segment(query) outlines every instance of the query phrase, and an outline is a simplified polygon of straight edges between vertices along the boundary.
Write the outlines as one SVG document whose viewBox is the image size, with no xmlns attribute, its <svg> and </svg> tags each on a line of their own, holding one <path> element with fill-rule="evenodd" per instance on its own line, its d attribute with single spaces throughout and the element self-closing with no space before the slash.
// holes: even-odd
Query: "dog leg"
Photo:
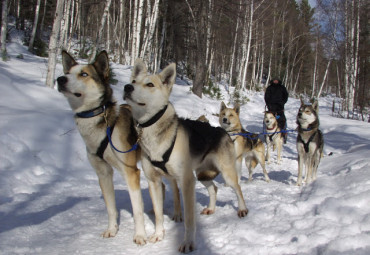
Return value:
<svg viewBox="0 0 370 255">
<path fill-rule="evenodd" d="M 302 179 L 303 163 L 303 159 L 302 154 L 301 156 L 299 152 L 298 154 L 298 171 L 297 186 L 300 186 L 302 183 Z M 299 151 L 299 149 L 297 150 Z"/>
<path fill-rule="evenodd" d="M 144 208 L 141 190 L 140 185 L 140 170 L 136 168 L 126 167 L 125 172 L 125 178 L 128 185 L 128 189 L 131 201 L 134 218 L 135 226 L 134 242 L 139 245 L 144 245 L 146 242 L 146 235 L 144 221 L 144 216 L 143 214 Z"/>
<path fill-rule="evenodd" d="M 253 165 L 253 160 L 255 159 L 247 157 L 245 159 L 245 163 L 248 170 L 249 174 L 248 182 L 251 182 L 253 180 L 253 176 L 252 176 L 254 168 L 256 167 L 254 166 Z"/>
<path fill-rule="evenodd" d="M 264 153 L 258 153 L 255 157 L 257 161 L 261 166 L 262 167 L 265 179 L 266 182 L 270 182 L 270 177 L 269 179 L 268 173 L 266 169 L 265 164 Z"/>
<path fill-rule="evenodd" d="M 243 158 L 241 154 L 238 158 L 237 156 L 236 165 L 235 163 L 236 167 L 238 180 L 238 183 L 240 183 L 242 174 L 242 160 Z"/>
<path fill-rule="evenodd" d="M 115 195 L 113 181 L 113 170 L 111 166 L 104 161 L 99 158 L 95 155 L 89 153 L 87 154 L 91 165 L 93 166 L 99 179 L 99 183 L 104 199 L 108 214 L 108 228 L 101 235 L 106 238 L 115 236 L 118 230 L 118 226 L 117 219 L 118 215 L 116 207 Z"/>
<path fill-rule="evenodd" d="M 213 182 L 214 181 L 201 181 L 202 184 L 207 188 L 209 195 L 209 203 L 208 207 L 203 209 L 201 213 L 202 214 L 204 214 L 209 215 L 214 213 L 215 211 L 216 200 L 217 192 L 217 188 Z"/>
<path fill-rule="evenodd" d="M 280 164 L 281 164 L 281 160 L 282 162 L 281 158 L 282 150 L 283 142 L 282 137 L 279 137 L 277 140 L 277 163 Z"/>
<path fill-rule="evenodd" d="M 313 174 L 313 168 L 315 163 L 314 160 L 314 155 L 310 155 L 308 160 L 307 161 L 308 165 L 307 163 L 306 169 L 309 169 L 307 170 L 306 179 L 306 183 L 310 183 L 312 182 Z"/>
<path fill-rule="evenodd" d="M 180 180 L 181 184 L 182 195 L 184 204 L 185 232 L 184 240 L 180 246 L 179 251 L 183 253 L 187 253 L 192 251 L 196 249 L 194 240 L 195 240 L 196 225 L 195 218 L 195 178 L 193 174 L 191 169 L 183 168 L 184 174 L 182 177 L 182 180 Z"/>
<path fill-rule="evenodd" d="M 164 223 L 163 216 L 163 203 L 162 184 L 161 179 L 158 175 L 158 178 L 156 178 L 152 181 L 149 181 L 149 188 L 155 214 L 155 233 L 149 237 L 149 241 L 153 243 L 160 241 L 162 241 L 164 237 L 164 230 L 163 221 Z"/>
<path fill-rule="evenodd" d="M 180 195 L 179 189 L 177 183 L 175 179 L 171 178 L 172 179 L 169 179 L 173 195 L 174 205 L 174 211 L 172 219 L 173 220 L 176 222 L 182 222 L 183 219 L 182 218 L 181 206 Z"/>
<path fill-rule="evenodd" d="M 233 189 L 237 196 L 238 202 L 238 214 L 239 218 L 245 217 L 248 213 L 248 209 L 247 209 L 243 195 L 239 184 L 238 184 L 236 171 L 235 171 L 234 167 L 235 165 L 231 162 L 228 163 L 230 164 L 222 164 L 222 162 L 219 162 L 221 167 L 220 166 L 220 171 L 227 185 L 231 187 Z"/>
<path fill-rule="evenodd" d="M 160 174 L 156 171 L 152 165 L 144 155 L 142 158 L 142 167 L 149 185 L 149 191 L 152 201 L 154 211 L 155 215 L 155 233 L 150 236 L 148 240 L 153 243 L 163 240 L 164 236 L 164 228 L 163 224 L 164 220 L 163 213 L 163 196 L 162 179 Z"/>
<path fill-rule="evenodd" d="M 271 157 L 270 152 L 271 148 L 271 144 L 272 143 L 268 142 L 266 148 L 267 146 L 266 151 L 266 159 L 268 164 L 271 164 L 271 159 L 270 155 Z M 267 139 L 269 139 L 268 137 Z"/>
</svg>

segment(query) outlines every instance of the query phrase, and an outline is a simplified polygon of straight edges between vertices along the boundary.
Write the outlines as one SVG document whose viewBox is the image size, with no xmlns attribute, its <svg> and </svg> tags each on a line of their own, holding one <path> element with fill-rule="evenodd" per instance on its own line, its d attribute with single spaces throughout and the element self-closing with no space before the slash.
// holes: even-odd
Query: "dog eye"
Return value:
<svg viewBox="0 0 370 255">
<path fill-rule="evenodd" d="M 154 84 L 152 83 L 147 83 L 146 86 L 150 87 L 154 87 Z"/>
<path fill-rule="evenodd" d="M 87 77 L 89 75 L 85 72 L 81 72 L 80 76 L 85 77 Z"/>
</svg>

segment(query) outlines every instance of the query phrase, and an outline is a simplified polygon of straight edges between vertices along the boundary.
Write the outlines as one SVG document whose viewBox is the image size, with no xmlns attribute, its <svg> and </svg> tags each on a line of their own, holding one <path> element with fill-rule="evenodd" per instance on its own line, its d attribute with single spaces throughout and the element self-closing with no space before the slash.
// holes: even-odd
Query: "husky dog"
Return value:
<svg viewBox="0 0 370 255">
<path fill-rule="evenodd" d="M 322 133 L 319 129 L 318 106 L 318 101 L 316 100 L 310 105 L 305 104 L 301 97 L 301 105 L 298 112 L 297 116 L 298 132 L 297 140 L 298 162 L 298 174 L 297 185 L 302 185 L 302 174 L 304 166 L 306 170 L 305 178 L 304 182 L 309 183 L 315 180 L 317 176 L 317 169 L 321 159 L 323 151 L 324 142 Z"/>
<path fill-rule="evenodd" d="M 281 132 L 281 130 L 278 126 L 278 124 L 276 116 L 273 112 L 267 111 L 266 110 L 264 117 L 264 123 L 266 128 L 266 132 L 265 139 L 267 146 L 266 160 L 267 160 L 269 165 L 271 163 L 271 159 L 270 154 L 271 147 L 273 147 L 273 152 L 276 148 L 277 150 L 277 163 L 280 164 L 281 162 L 281 155 L 283 146 L 284 138 Z"/>
<path fill-rule="evenodd" d="M 195 184 L 194 169 L 198 179 L 206 186 L 210 196 L 209 206 L 203 210 L 203 214 L 210 214 L 215 210 L 216 194 L 216 187 L 212 181 L 220 172 L 226 182 L 237 194 L 239 209 L 237 215 L 241 217 L 246 216 L 248 211 L 239 185 L 235 168 L 235 153 L 233 144 L 227 133 L 221 128 L 212 127 L 206 122 L 178 118 L 173 105 L 168 101 L 176 76 L 176 67 L 174 63 L 169 65 L 157 75 L 148 74 L 146 66 L 139 58 L 135 63 L 132 73 L 131 82 L 124 87 L 124 98 L 131 107 L 142 149 L 142 162 L 143 170 L 147 179 L 155 213 L 155 232 L 149 239 L 152 243 L 164 239 L 163 214 L 163 201 L 161 185 L 161 176 L 166 176 L 175 180 L 182 190 L 184 209 L 185 233 L 184 239 L 179 248 L 179 252 L 189 252 L 195 249 L 196 220 L 195 215 Z"/>
<path fill-rule="evenodd" d="M 223 128 L 227 131 L 234 143 L 234 147 L 236 152 L 236 167 L 238 175 L 238 181 L 241 177 L 242 161 L 245 157 L 245 162 L 247 167 L 249 171 L 249 181 L 252 181 L 252 177 L 253 169 L 257 166 L 258 162 L 262 168 L 264 173 L 265 179 L 268 183 L 270 180 L 268 174 L 265 168 L 265 147 L 262 141 L 258 138 L 258 134 L 254 134 L 250 133 L 243 129 L 240 120 L 239 116 L 240 112 L 240 106 L 238 105 L 233 108 L 228 108 L 223 101 L 221 105 L 219 117 L 219 122 L 222 128 Z"/>
<path fill-rule="evenodd" d="M 128 106 L 117 107 L 116 103 L 113 98 L 113 92 L 109 84 L 109 61 L 107 53 L 104 51 L 98 54 L 95 60 L 92 64 L 78 64 L 71 55 L 64 51 L 62 53 L 62 62 L 65 75 L 57 78 L 58 85 L 58 89 L 67 99 L 72 109 L 75 113 L 75 122 L 80 133 L 85 143 L 88 158 L 90 163 L 96 171 L 108 213 L 108 228 L 102 233 L 103 237 L 114 237 L 118 231 L 117 214 L 113 181 L 113 168 L 117 169 L 126 180 L 132 205 L 135 224 L 134 242 L 141 245 L 145 244 L 146 240 L 146 234 L 144 226 L 143 207 L 143 203 L 140 185 L 140 172 L 136 165 L 141 153 L 135 151 L 124 153 L 120 153 L 114 150 L 109 144 L 109 138 L 112 143 L 117 149 L 126 151 L 131 149 L 137 139 L 137 134 L 133 126 L 133 121 L 131 112 Z M 107 136 L 107 127 L 110 127 L 110 137 Z"/>
</svg>

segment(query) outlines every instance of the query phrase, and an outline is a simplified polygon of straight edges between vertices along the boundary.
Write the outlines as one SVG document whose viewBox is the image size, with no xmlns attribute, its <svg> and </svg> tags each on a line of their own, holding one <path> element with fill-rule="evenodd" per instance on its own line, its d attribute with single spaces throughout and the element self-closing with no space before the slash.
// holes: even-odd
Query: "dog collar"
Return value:
<svg viewBox="0 0 370 255">
<path fill-rule="evenodd" d="M 162 117 L 166 110 L 168 106 L 169 105 L 165 105 L 163 109 L 161 110 L 150 119 L 146 122 L 141 124 L 139 123 L 138 122 L 138 126 L 143 128 L 148 127 L 152 125 L 156 122 Z"/>
<path fill-rule="evenodd" d="M 310 131 L 312 131 L 312 128 L 306 128 L 308 129 L 301 128 L 301 130 L 305 132 Z"/>
<path fill-rule="evenodd" d="M 75 115 L 80 118 L 89 118 L 94 117 L 98 115 L 99 115 L 104 112 L 107 107 L 114 104 L 114 103 L 110 101 L 103 105 L 102 105 L 91 110 L 80 112 L 76 113 Z"/>
</svg>

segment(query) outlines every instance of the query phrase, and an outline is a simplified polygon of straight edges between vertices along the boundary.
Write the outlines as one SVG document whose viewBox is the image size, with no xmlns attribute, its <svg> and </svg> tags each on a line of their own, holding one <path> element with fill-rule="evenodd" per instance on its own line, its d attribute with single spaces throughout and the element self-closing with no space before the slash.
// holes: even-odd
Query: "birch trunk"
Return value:
<svg viewBox="0 0 370 255">
<path fill-rule="evenodd" d="M 43 32 L 44 28 L 44 22 L 46 13 L 47 1 L 48 0 L 45 0 L 44 3 L 43 13 L 41 21 L 39 30 L 38 31 L 38 36 L 41 37 L 42 37 Z"/>
<path fill-rule="evenodd" d="M 64 0 L 57 0 L 57 5 L 55 13 L 52 32 L 50 38 L 49 47 L 49 51 L 48 66 L 46 80 L 46 86 L 53 88 L 54 87 L 55 65 L 56 67 L 57 54 L 59 46 L 59 36 L 60 32 L 61 22 L 63 15 Z"/>
<path fill-rule="evenodd" d="M 125 44 L 124 37 L 125 39 L 124 19 L 124 15 L 125 9 L 124 0 L 120 0 L 120 5 L 119 3 L 120 8 L 119 17 L 119 54 L 119 63 L 122 64 L 123 64 L 123 49 Z"/>
<path fill-rule="evenodd" d="M 139 2 L 135 0 L 135 5 L 133 10 L 134 12 L 133 31 L 133 37 L 132 44 L 133 42 L 131 53 L 131 65 L 134 65 L 135 60 L 139 57 L 140 36 L 143 12 L 143 0 L 139 0 Z"/>
<path fill-rule="evenodd" d="M 276 14 L 275 10 L 277 9 L 277 1 L 274 2 L 273 20 L 273 30 L 271 43 L 270 52 L 269 65 L 267 79 L 267 83 L 269 82 L 271 75 L 272 61 L 273 55 L 273 51 L 275 42 L 276 24 Z"/>
<path fill-rule="evenodd" d="M 236 48 L 238 37 L 238 32 L 240 24 L 240 15 L 237 15 L 237 18 L 235 32 L 235 37 L 234 39 L 232 51 L 230 63 L 229 76 L 229 85 L 232 86 L 233 84 L 233 78 L 234 66 L 236 55 Z M 242 0 L 240 0 L 240 1 L 239 5 L 241 9 L 242 4 Z M 239 10 L 240 13 L 240 9 Z"/>
<path fill-rule="evenodd" d="M 149 42 L 152 41 L 154 37 L 154 34 L 155 30 L 158 20 L 159 2 L 159 0 L 155 0 L 152 12 L 150 16 L 148 27 L 148 31 L 146 36 L 145 39 L 141 53 L 141 58 L 144 58 L 148 48 L 152 48 L 150 46 L 151 43 Z"/>
<path fill-rule="evenodd" d="M 332 60 L 330 59 L 328 62 L 325 72 L 322 83 L 321 84 L 320 88 L 318 92 L 317 97 L 318 99 L 321 95 L 322 91 L 325 84 L 326 80 L 330 65 Z"/>
<path fill-rule="evenodd" d="M 312 85 L 312 91 L 311 98 L 313 98 L 315 94 L 315 90 L 317 81 L 316 75 L 317 77 L 317 73 L 318 57 L 318 48 L 319 40 L 318 36 L 320 35 L 317 35 L 316 46 L 315 58 L 313 74 Z"/>
<path fill-rule="evenodd" d="M 99 48 L 99 44 L 101 39 L 103 35 L 103 31 L 108 15 L 109 10 L 112 0 L 106 0 L 106 2 L 103 15 L 101 19 L 100 25 L 95 42 L 92 49 L 92 53 L 90 56 L 89 60 L 90 62 L 95 58 L 97 51 Z"/>
<path fill-rule="evenodd" d="M 61 35 L 60 41 L 63 48 L 66 48 L 67 44 L 68 35 L 69 29 L 68 30 L 69 25 L 70 15 L 71 4 L 71 0 L 65 0 L 64 14 L 63 16 L 60 36 Z"/>
<path fill-rule="evenodd" d="M 241 88 L 244 89 L 245 89 L 246 78 L 248 69 L 249 59 L 250 52 L 251 46 L 252 37 L 253 19 L 253 14 L 254 10 L 253 9 L 253 5 L 254 1 L 252 0 L 251 0 L 250 7 L 250 15 L 248 25 L 248 39 L 246 51 L 246 56 L 244 62 L 244 67 L 243 74 L 241 82 Z"/>
<path fill-rule="evenodd" d="M 36 6 L 34 22 L 31 36 L 28 49 L 31 53 L 33 50 L 34 40 L 35 40 L 38 23 L 39 15 L 40 10 L 41 0 L 37 0 L 37 2 Z"/>
<path fill-rule="evenodd" d="M 3 0 L 2 5 L 2 17 L 1 36 L 1 56 L 3 61 L 6 61 L 8 57 L 7 56 L 6 43 L 7 27 L 8 9 L 7 5 L 8 1 L 7 0 Z"/>
</svg>

